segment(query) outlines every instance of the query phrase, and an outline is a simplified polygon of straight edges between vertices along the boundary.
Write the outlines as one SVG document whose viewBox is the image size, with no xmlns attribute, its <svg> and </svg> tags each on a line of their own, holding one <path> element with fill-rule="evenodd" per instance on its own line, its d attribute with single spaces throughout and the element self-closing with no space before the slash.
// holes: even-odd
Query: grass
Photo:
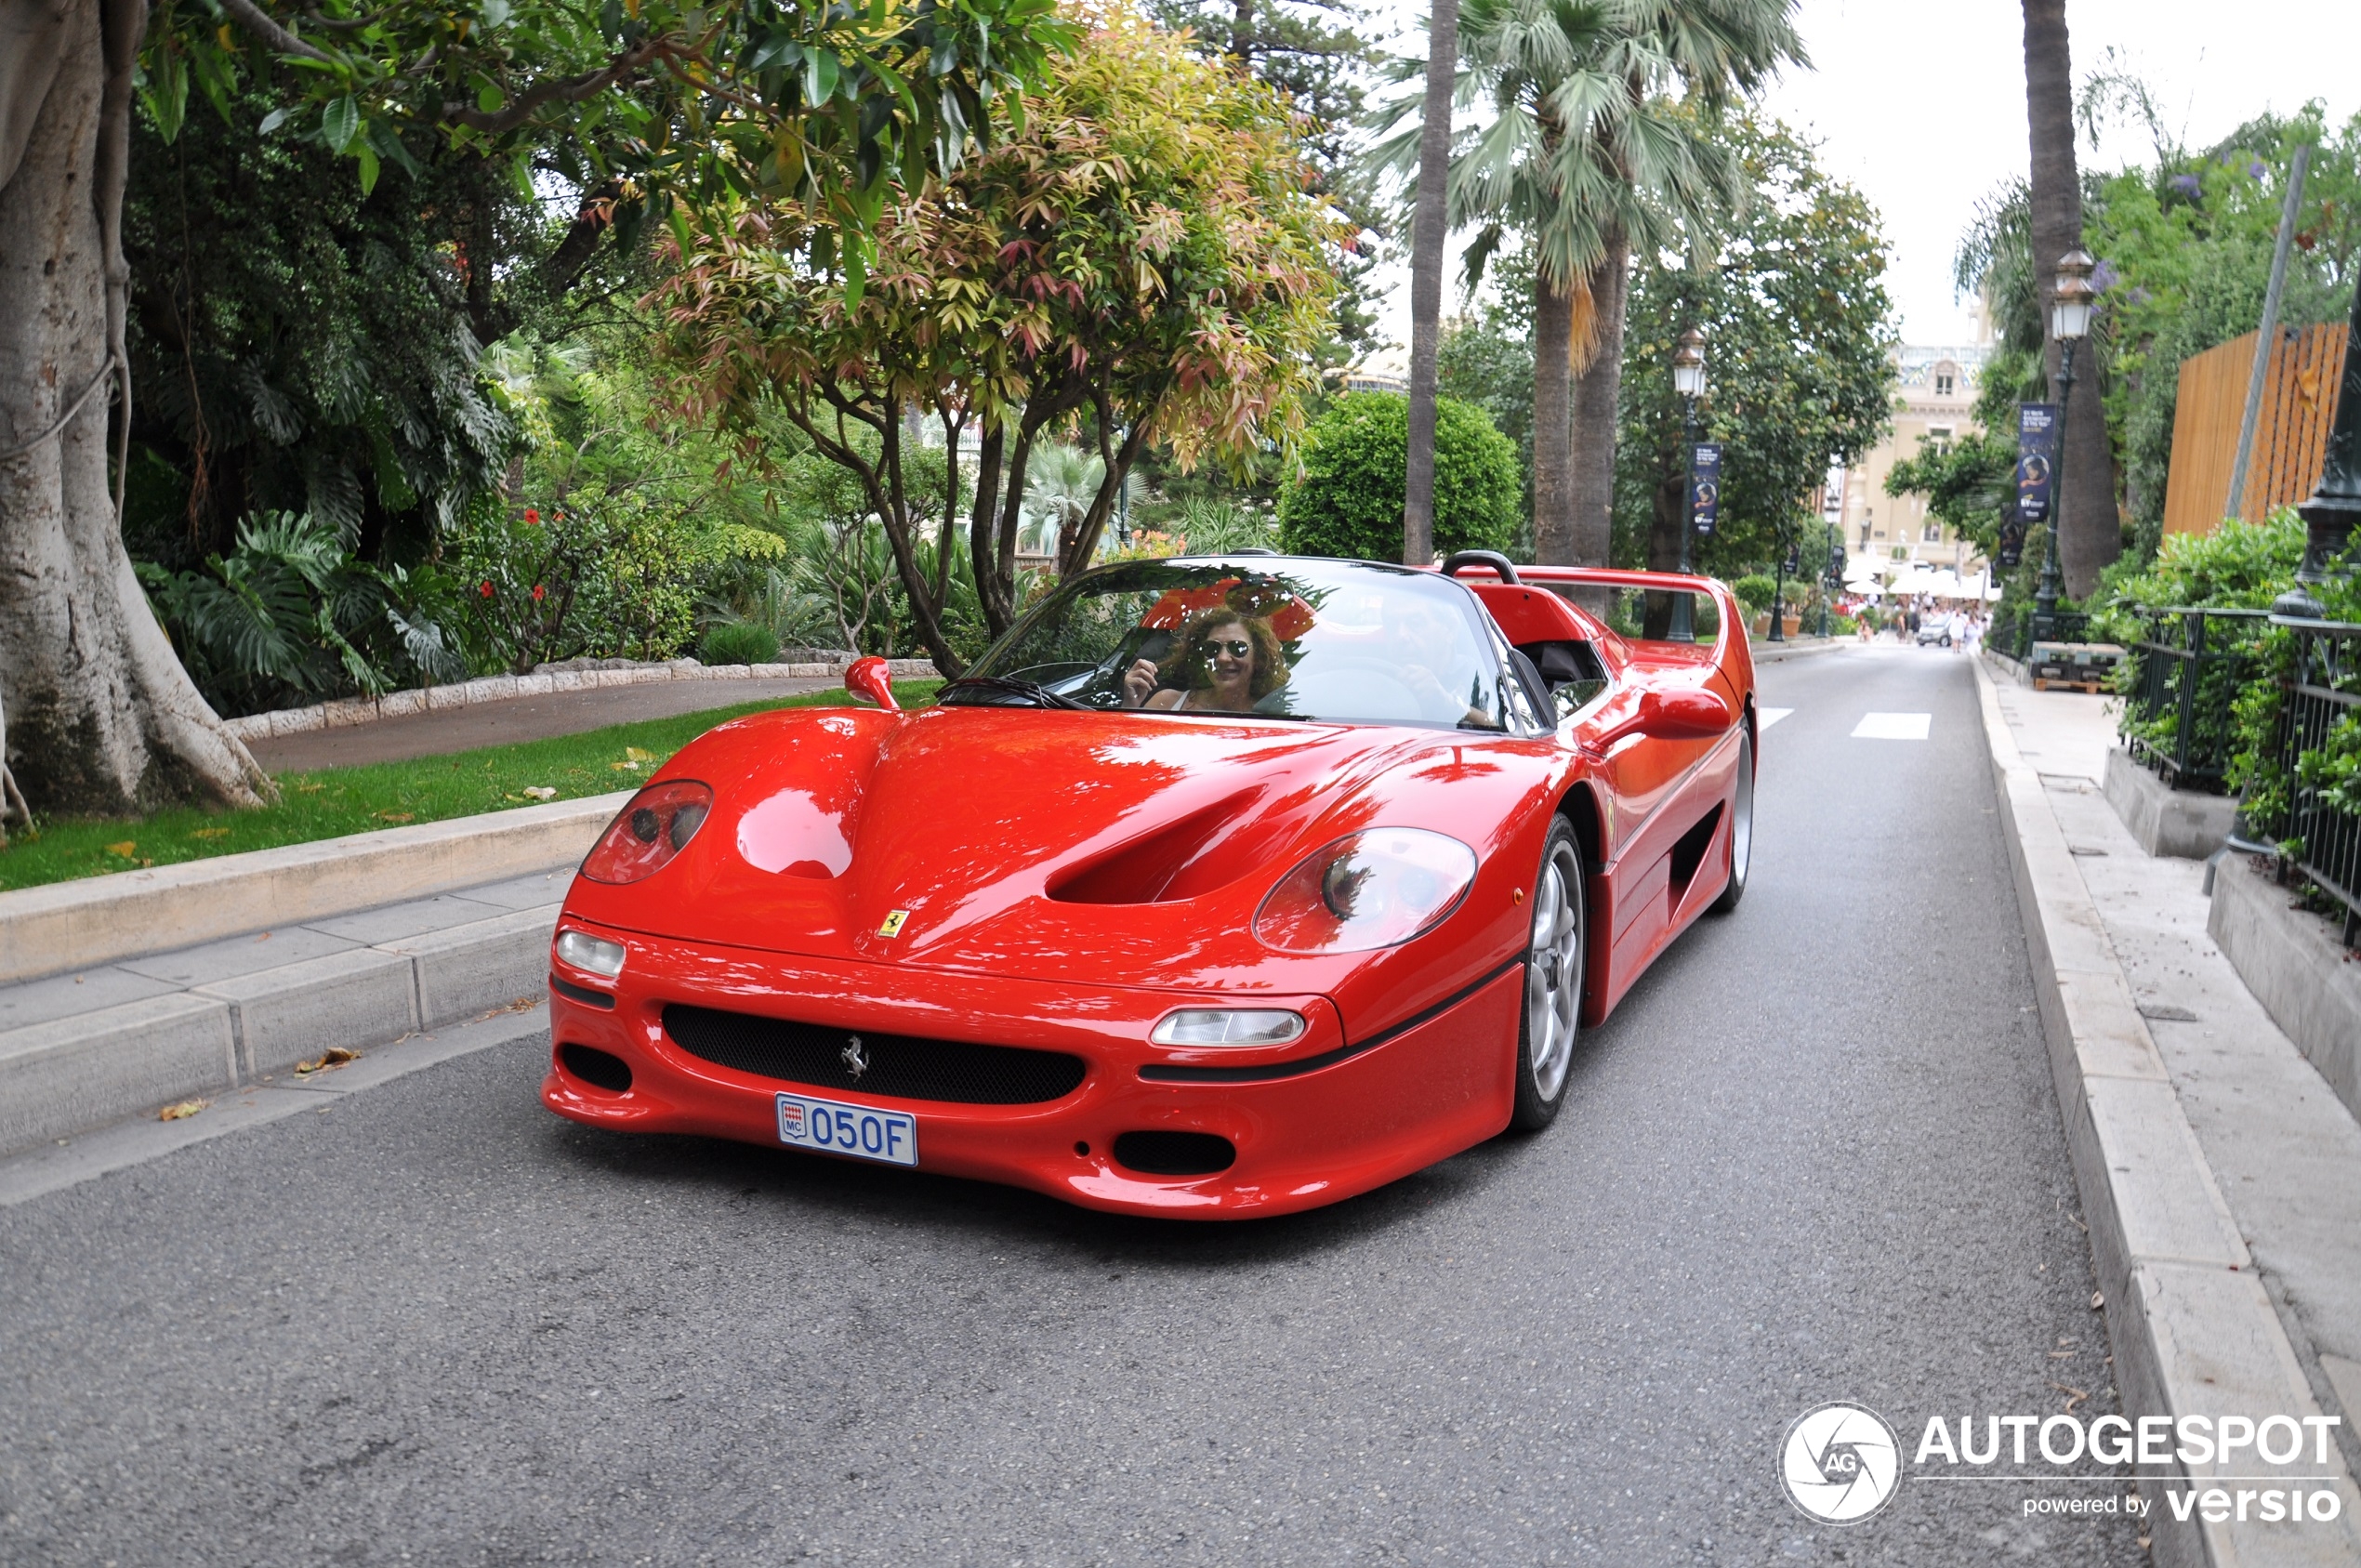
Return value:
<svg viewBox="0 0 2361 1568">
<path fill-rule="evenodd" d="M 617 725 L 573 735 L 398 762 L 275 775 L 283 796 L 278 804 L 234 812 L 191 806 L 162 810 L 145 819 L 63 819 L 39 822 L 36 833 L 13 834 L 0 853 L 0 889 L 16 889 L 536 804 L 527 789 L 554 791 L 551 799 L 578 798 L 632 786 L 697 735 L 728 719 L 777 708 L 844 705 L 853 700 L 839 690 Z M 895 692 L 906 706 L 930 701 L 939 682 L 896 682 Z"/>
</svg>

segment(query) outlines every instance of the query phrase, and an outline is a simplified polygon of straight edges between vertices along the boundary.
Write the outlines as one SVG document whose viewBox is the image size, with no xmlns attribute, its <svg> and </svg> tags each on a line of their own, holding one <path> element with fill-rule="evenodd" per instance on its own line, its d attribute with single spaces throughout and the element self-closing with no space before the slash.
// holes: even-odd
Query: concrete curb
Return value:
<svg viewBox="0 0 2361 1568">
<path fill-rule="evenodd" d="M 1776 644 L 1757 641 L 1750 644 L 1750 657 L 1756 665 L 1783 663 L 1802 656 L 1827 652 L 1838 647 L 1850 645 L 1850 639 L 1832 638 L 1827 639 L 1791 639 Z"/>
<path fill-rule="evenodd" d="M 529 696 L 675 680 L 727 680 L 840 678 L 848 665 L 831 663 L 708 666 L 688 659 L 621 668 L 551 671 L 534 675 L 491 677 L 441 686 L 396 692 L 376 698 L 351 698 L 299 708 L 250 715 L 224 721 L 231 732 L 245 740 L 363 724 L 381 718 Z M 892 679 L 930 679 L 939 674 L 930 659 L 889 660 Z"/>
<path fill-rule="evenodd" d="M 363 947 L 205 983 L 188 990 L 0 1033 L 0 1156 L 46 1144 L 142 1114 L 179 1100 L 300 1081 L 290 1070 L 330 1048 L 366 1051 L 436 1027 L 537 1001 L 545 994 L 548 946 L 560 905 L 551 903 L 374 947 Z"/>
<path fill-rule="evenodd" d="M 2118 1390 L 2127 1416 L 2320 1415 L 2295 1351 L 2262 1284 L 2126 981 L 2109 937 L 2034 769 L 2025 761 L 2000 712 L 1991 674 L 1977 666 L 1978 697 L 2063 1119 L 2104 1301 Z M 2139 1482 L 2150 1507 L 2154 1561 L 2170 1568 L 2238 1564 L 2349 1564 L 2361 1557 L 2356 1492 L 2339 1448 L 2330 1461 L 2344 1509 L 2334 1526 L 2175 1518 L 2166 1494 L 2239 1473 L 2257 1460 L 2202 1466 L 2173 1464 Z"/>
<path fill-rule="evenodd" d="M 2234 797 L 2173 789 L 2118 744 L 2108 752 L 2103 783 L 2104 797 L 2147 855 L 2205 860 L 2222 847 L 2230 831 L 2238 805 Z"/>
<path fill-rule="evenodd" d="M 0 892 L 0 984 L 19 982 L 475 886 L 578 862 L 630 796 L 621 792 L 37 887 Z"/>
<path fill-rule="evenodd" d="M 2289 893 L 2243 856 L 2231 856 L 2216 869 L 2207 930 L 2254 996 L 2356 1118 L 2361 1120 L 2361 965 L 2348 963 L 2331 922 L 2290 905 Z"/>
</svg>

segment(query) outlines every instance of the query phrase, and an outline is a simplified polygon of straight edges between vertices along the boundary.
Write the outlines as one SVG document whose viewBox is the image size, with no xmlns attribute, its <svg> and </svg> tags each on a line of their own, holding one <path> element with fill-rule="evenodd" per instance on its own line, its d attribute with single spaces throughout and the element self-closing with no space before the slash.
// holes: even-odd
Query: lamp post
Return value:
<svg viewBox="0 0 2361 1568">
<path fill-rule="evenodd" d="M 2330 567 L 2349 547 L 2356 523 L 2361 523 L 2361 285 L 2357 285 L 2350 323 L 2339 398 L 2324 459 L 2323 472 L 2313 495 L 2296 508 L 2307 525 L 2306 549 L 2296 575 L 2297 586 L 2274 603 L 2274 613 L 2292 618 L 2317 619 L 2325 613 L 2324 606 L 2305 589 L 2339 575 Z"/>
<path fill-rule="evenodd" d="M 1774 528 L 1774 596 L 1772 607 L 1768 640 L 1784 642 L 1784 578 L 1787 566 L 1788 545 L 1786 526 L 1782 524 Z"/>
<path fill-rule="evenodd" d="M 2074 361 L 2077 345 L 2088 333 L 2095 293 L 2089 281 L 2095 264 L 2088 253 L 2077 246 L 2059 260 L 2051 313 L 2051 336 L 2060 344 L 2059 394 L 2059 439 L 2052 476 L 2052 499 L 2045 560 L 2037 587 L 2033 641 L 2051 639 L 2055 631 L 2056 604 L 2062 588 L 2059 543 L 2064 501 L 2065 430 L 2074 377 Z"/>
<path fill-rule="evenodd" d="M 1698 441 L 1697 405 L 1706 389 L 1705 350 L 1707 339 L 1703 329 L 1693 325 L 1681 334 L 1673 359 L 1674 389 L 1683 402 L 1683 434 L 1686 479 L 1682 504 L 1678 569 L 1684 575 L 1692 571 L 1693 505 L 1695 481 L 1695 450 Z M 1669 635 L 1673 640 L 1694 641 L 1692 596 L 1684 593 L 1673 596 Z"/>
</svg>

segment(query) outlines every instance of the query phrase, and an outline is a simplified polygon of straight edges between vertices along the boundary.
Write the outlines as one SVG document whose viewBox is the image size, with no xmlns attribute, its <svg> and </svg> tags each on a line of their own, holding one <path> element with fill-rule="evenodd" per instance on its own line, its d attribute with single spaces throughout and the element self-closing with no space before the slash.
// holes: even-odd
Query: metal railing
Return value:
<svg viewBox="0 0 2361 1568">
<path fill-rule="evenodd" d="M 2287 781 L 2288 806 L 2281 844 L 2284 861 L 2344 906 L 2343 941 L 2350 947 L 2361 937 L 2361 813 L 2329 797 L 2330 785 L 2317 776 L 2307 784 L 2301 762 L 2307 754 L 2327 753 L 2332 732 L 2345 723 L 2361 723 L 2361 625 L 2273 616 L 2270 623 L 2294 633 L 2296 647 L 2292 681 L 2283 712 L 2280 758 Z"/>
<path fill-rule="evenodd" d="M 2236 742 L 2236 698 L 2253 672 L 2255 643 L 2270 618 L 2267 611 L 2178 607 L 2133 612 L 2148 625 L 2149 636 L 2133 646 L 2135 671 L 2118 729 L 2132 757 L 2157 771 L 2168 786 L 2220 792 Z"/>
<path fill-rule="evenodd" d="M 2019 601 L 2012 605 L 2006 601 L 1995 612 L 1993 634 L 1989 640 L 1994 647 L 2023 662 L 2030 658 L 2033 644 L 2038 641 L 2074 643 L 2089 642 L 2090 615 L 2084 613 L 2062 611 L 2044 616 L 2028 601 Z"/>
</svg>

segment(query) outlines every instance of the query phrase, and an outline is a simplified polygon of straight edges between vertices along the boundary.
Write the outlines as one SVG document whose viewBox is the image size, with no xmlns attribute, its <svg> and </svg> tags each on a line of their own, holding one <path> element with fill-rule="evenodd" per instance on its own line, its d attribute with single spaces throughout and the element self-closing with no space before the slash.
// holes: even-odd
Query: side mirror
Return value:
<svg viewBox="0 0 2361 1568">
<path fill-rule="evenodd" d="M 888 661 L 882 657 L 873 655 L 855 660 L 845 671 L 844 683 L 848 692 L 857 696 L 866 697 L 879 708 L 891 712 L 900 712 L 900 705 L 891 689 Z"/>
<path fill-rule="evenodd" d="M 1711 739 L 1725 733 L 1736 720 L 1730 704 L 1719 693 L 1702 687 L 1665 691 L 1650 690 L 1642 691 L 1635 729 L 1650 736 L 1666 739 Z"/>
</svg>

